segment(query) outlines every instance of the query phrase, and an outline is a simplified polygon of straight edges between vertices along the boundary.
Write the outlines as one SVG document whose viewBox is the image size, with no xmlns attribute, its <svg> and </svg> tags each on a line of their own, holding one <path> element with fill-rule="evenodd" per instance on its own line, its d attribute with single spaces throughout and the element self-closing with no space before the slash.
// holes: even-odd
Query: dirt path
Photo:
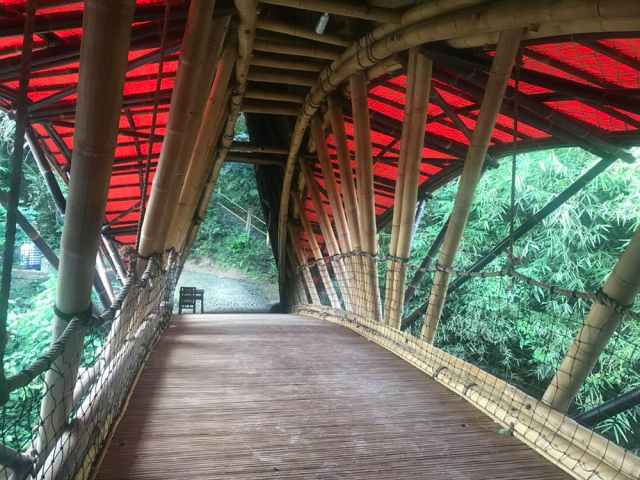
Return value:
<svg viewBox="0 0 640 480">
<path fill-rule="evenodd" d="M 237 272 L 220 271 L 212 267 L 191 264 L 187 263 L 183 271 L 176 290 L 176 296 L 181 286 L 191 286 L 205 290 L 204 296 L 205 300 L 204 306 L 205 312 L 267 312 L 277 300 L 277 290 L 260 284 L 254 280 L 244 278 Z M 177 295 L 176 297 L 176 309 L 177 307 Z"/>
</svg>

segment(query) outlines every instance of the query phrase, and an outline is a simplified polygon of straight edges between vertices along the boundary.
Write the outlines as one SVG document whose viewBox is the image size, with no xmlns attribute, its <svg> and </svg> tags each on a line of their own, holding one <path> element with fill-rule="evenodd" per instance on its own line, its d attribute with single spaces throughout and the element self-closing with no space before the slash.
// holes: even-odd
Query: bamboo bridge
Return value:
<svg viewBox="0 0 640 480">
<path fill-rule="evenodd" d="M 640 404 L 638 385 L 577 417 L 571 407 L 604 351 L 626 340 L 617 332 L 634 318 L 634 301 L 640 286 L 640 230 L 629 239 L 612 271 L 595 292 L 572 291 L 526 275 L 514 260 L 513 245 L 614 164 L 637 161 L 630 148 L 640 146 L 640 2 L 625 0 L 385 0 L 0 0 L 0 108 L 15 120 L 15 142 L 10 165 L 10 191 L 1 199 L 7 213 L 0 301 L 0 477 L 10 479 L 312 478 L 640 479 L 640 457 L 594 430 L 596 423 Z M 279 269 L 280 302 L 276 312 L 262 315 L 173 315 L 174 287 L 196 237 L 225 161 L 253 164 L 269 241 Z M 438 344 L 453 292 L 465 283 L 488 277 L 503 278 L 568 299 L 584 311 L 543 392 L 532 392 Z M 515 171 L 520 153 L 575 146 L 601 159 L 522 224 L 512 224 L 508 236 L 463 271 L 456 264 L 476 190 L 486 169 L 508 161 Z M 6 327 L 16 226 L 29 235 L 58 272 L 51 347 L 25 365 L 11 365 L 6 354 L 15 340 Z M 23 162 L 34 162 L 64 222 L 59 253 L 50 248 L 19 209 Z M 459 181 L 451 214 L 427 252 L 411 247 L 418 206 L 440 188 Z M 250 142 L 233 140 L 238 116 L 246 118 Z M 416 289 L 424 277 L 433 278 L 429 296 L 416 298 Z M 389 248 L 379 249 L 381 231 L 389 232 Z M 504 269 L 485 270 L 497 258 L 506 261 Z M 408 260 L 418 257 L 421 267 L 411 270 Z"/>
</svg>

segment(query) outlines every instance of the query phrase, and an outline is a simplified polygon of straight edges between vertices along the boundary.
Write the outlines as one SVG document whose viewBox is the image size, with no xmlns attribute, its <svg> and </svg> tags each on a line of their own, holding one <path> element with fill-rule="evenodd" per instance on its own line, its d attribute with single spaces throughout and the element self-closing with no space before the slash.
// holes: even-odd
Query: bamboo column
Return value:
<svg viewBox="0 0 640 480">
<path fill-rule="evenodd" d="M 389 259 L 385 289 L 385 323 L 399 329 L 403 311 L 406 274 L 406 264 L 410 251 L 413 226 L 415 219 L 420 171 L 424 142 L 428 97 L 429 99 L 432 68 L 432 62 L 415 48 L 409 51 L 409 56 L 403 126 L 401 140 L 399 166 L 395 192 L 391 239 L 389 250 L 390 260 Z"/>
<path fill-rule="evenodd" d="M 614 304 L 625 306 L 633 304 L 635 298 L 640 288 L 640 230 L 638 230 L 621 256 L 602 288 L 602 292 L 605 297 L 612 300 L 609 305 L 597 302 L 593 303 L 582 327 L 553 378 L 550 382 L 545 392 L 542 400 L 551 407 L 564 413 L 568 410 L 575 397 L 622 319 L 621 312 L 615 308 Z"/>
<path fill-rule="evenodd" d="M 344 119 L 341 106 L 338 99 L 332 95 L 327 98 L 328 110 L 328 115 L 336 147 L 336 153 L 341 181 L 340 189 L 342 196 L 351 242 L 351 253 L 360 252 L 362 248 L 359 225 L 359 209 L 353 172 L 344 123 Z M 359 291 L 363 291 L 365 283 L 365 259 L 357 255 L 353 257 L 354 271 L 354 285 Z"/>
<path fill-rule="evenodd" d="M 515 60 L 523 33 L 523 29 L 515 29 L 501 32 L 485 91 L 475 129 L 470 142 L 453 209 L 438 259 L 438 265 L 441 270 L 436 272 L 430 296 L 428 308 L 422 330 L 422 335 L 426 341 L 433 342 L 444 305 L 450 276 L 446 270 L 451 268 L 467 222 L 474 194 L 481 175 L 484 162 L 493 131 Z"/>
<path fill-rule="evenodd" d="M 350 84 L 353 115 L 356 161 L 357 193 L 358 197 L 360 237 L 363 251 L 369 255 L 365 257 L 366 281 L 364 292 L 368 310 L 368 317 L 378 321 L 382 321 L 382 317 L 376 259 L 377 251 L 377 237 L 375 203 L 375 196 L 373 182 L 373 162 L 370 131 L 370 123 L 367 99 L 367 84 L 366 73 L 359 72 L 350 77 Z"/>
<path fill-rule="evenodd" d="M 318 267 L 324 289 L 327 294 L 332 308 L 341 309 L 341 304 L 329 272 L 326 261 L 319 246 L 314 232 L 303 208 L 302 203 L 296 201 L 297 205 L 293 206 L 298 210 L 303 229 L 305 232 L 313 255 Z"/>
<path fill-rule="evenodd" d="M 290 243 L 298 264 L 299 270 L 302 271 L 304 282 L 309 293 L 312 303 L 316 305 L 322 305 L 316 284 L 315 283 L 304 254 L 299 244 L 299 233 L 290 223 L 289 227 Z"/>
<path fill-rule="evenodd" d="M 191 111 L 194 107 L 199 93 L 194 87 L 202 75 L 207 75 L 208 69 L 202 67 L 206 56 L 207 41 L 210 33 L 215 2 L 211 0 L 193 0 L 190 4 L 187 23 L 182 44 L 180 62 L 171 99 L 169 118 L 149 201 L 142 229 L 139 254 L 144 257 L 163 252 L 174 211 L 183 184 L 175 179 L 183 167 L 182 162 L 189 161 L 189 156 L 183 154 L 183 146 L 190 132 L 187 131 Z"/>
<path fill-rule="evenodd" d="M 210 91 L 203 117 L 192 154 L 189 167 L 174 216 L 173 224 L 176 226 L 171 244 L 179 250 L 183 247 L 186 236 L 185 232 L 192 220 L 199 199 L 207 182 L 208 172 L 212 167 L 212 161 L 214 150 L 224 126 L 225 104 L 228 99 L 228 88 L 237 55 L 237 46 L 232 43 L 226 46 L 218 64 L 216 75 Z"/>
<path fill-rule="evenodd" d="M 56 307 L 65 316 L 56 318 L 54 326 L 54 338 L 58 337 L 68 324 L 68 316 L 84 313 L 89 309 L 101 223 L 104 217 L 110 175 L 115 151 L 132 22 L 135 5 L 135 0 L 86 0 L 83 18 L 83 36 L 80 54 L 80 67 L 72 162 L 73 168 L 70 182 L 66 212 L 61 244 Z M 78 332 L 70 338 L 63 353 L 46 374 L 45 383 L 48 387 L 42 402 L 40 416 L 43 420 L 35 445 L 40 457 L 44 459 L 56 436 L 62 433 L 68 419 L 82 349 L 84 332 Z"/>
<path fill-rule="evenodd" d="M 324 207 L 317 184 L 308 166 L 303 162 L 301 162 L 301 168 L 314 209 L 318 218 L 320 227 L 329 256 L 334 257 L 341 254 L 340 248 L 330 221 Z M 351 308 L 348 292 L 348 273 L 345 268 L 344 263 L 339 259 L 335 259 L 333 262 L 334 271 L 336 274 L 340 291 L 347 310 Z"/>
<path fill-rule="evenodd" d="M 348 253 L 353 251 L 349 229 L 342 200 L 339 193 L 334 170 L 330 160 L 324 136 L 321 117 L 315 116 L 312 120 L 310 133 L 316 147 L 316 152 L 325 182 L 325 186 L 331 209 L 334 219 L 337 235 L 337 239 L 342 253 Z M 353 294 L 356 290 L 357 280 L 358 263 L 352 255 L 341 260 L 344 264 L 346 269 L 350 274 L 345 280 L 345 292 L 350 298 L 349 304 L 353 307 L 357 307 L 352 300 Z"/>
</svg>

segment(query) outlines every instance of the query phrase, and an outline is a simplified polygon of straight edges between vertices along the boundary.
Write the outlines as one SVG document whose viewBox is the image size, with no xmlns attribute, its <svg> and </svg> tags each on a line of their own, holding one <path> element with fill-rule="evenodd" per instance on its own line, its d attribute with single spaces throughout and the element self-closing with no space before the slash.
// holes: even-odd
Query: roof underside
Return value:
<svg viewBox="0 0 640 480">
<path fill-rule="evenodd" d="M 489 155 L 496 159 L 514 150 L 523 151 L 577 144 L 599 155 L 608 155 L 610 146 L 638 145 L 640 122 L 640 32 L 614 32 L 530 40 L 523 43 L 522 55 L 493 134 Z M 173 2 L 164 40 L 162 34 L 165 12 L 165 0 L 137 0 L 118 140 L 109 192 L 104 231 L 121 243 L 134 243 L 142 197 L 147 201 L 169 114 L 169 104 L 179 61 L 180 47 L 187 11 L 185 2 Z M 35 21 L 34 52 L 28 94 L 31 135 L 64 178 L 68 175 L 73 141 L 79 50 L 82 37 L 82 2 L 40 0 Z M 420 182 L 422 192 L 434 190 L 459 175 L 478 113 L 493 52 L 491 48 L 458 49 L 446 44 L 430 44 L 423 47 L 434 62 L 434 78 L 429 106 Z M 406 82 L 402 69 L 371 80 L 369 93 L 375 177 L 376 212 L 382 222 L 393 205 Z M 9 111 L 15 109 L 21 55 L 24 0 L 3 0 L 0 5 L 0 108 Z M 282 153 L 245 154 L 243 160 L 261 159 L 284 164 Z M 291 11 L 283 7 L 267 7 L 259 14 L 268 18 L 286 18 Z M 347 91 L 343 91 L 347 133 L 352 154 L 352 128 Z M 309 86 L 297 85 L 276 86 L 304 97 Z M 272 83 L 250 78 L 249 89 L 273 87 Z M 308 60 L 270 52 L 266 57 L 277 60 Z M 309 201 L 305 204 L 310 221 L 318 222 Z M 311 21 L 320 14 L 298 12 L 299 18 Z M 216 15 L 233 14 L 233 9 L 218 7 Z M 330 154 L 336 154 L 330 133 L 327 138 Z M 320 187 L 325 186 L 318 165 L 315 169 Z M 142 194 L 145 172 L 149 172 L 146 195 Z M 514 135 L 514 110 L 518 111 L 517 130 Z M 317 60 L 318 70 L 331 60 Z M 360 22 L 360 28 L 365 30 L 374 24 Z M 311 80 L 319 73 L 304 72 Z M 301 42 L 296 38 L 281 36 L 291 42 Z M 261 68 L 252 67 L 251 72 L 261 73 Z M 292 103 L 287 106 L 299 108 L 299 104 Z"/>
</svg>

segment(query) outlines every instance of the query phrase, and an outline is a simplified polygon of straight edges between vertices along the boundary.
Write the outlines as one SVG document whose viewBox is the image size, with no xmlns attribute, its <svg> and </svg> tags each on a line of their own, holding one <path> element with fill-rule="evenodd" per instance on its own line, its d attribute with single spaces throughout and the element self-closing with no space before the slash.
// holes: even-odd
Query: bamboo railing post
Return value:
<svg viewBox="0 0 640 480">
<path fill-rule="evenodd" d="M 328 153 L 322 125 L 322 120 L 317 116 L 312 119 L 311 126 L 311 136 L 316 146 L 316 151 L 318 159 L 325 182 L 325 187 L 333 215 L 337 234 L 337 238 L 342 254 L 351 252 L 353 249 L 348 225 L 342 200 L 340 196 L 334 171 Z M 346 281 L 344 293 L 352 297 L 354 291 L 357 287 L 357 274 L 358 266 L 353 256 L 349 256 L 342 259 L 349 276 L 344 280 Z M 349 303 L 353 306 L 357 308 L 352 299 Z"/>
<path fill-rule="evenodd" d="M 482 173 L 482 169 L 495 124 L 513 68 L 523 33 L 523 29 L 514 29 L 501 32 L 500 37 L 485 90 L 476 126 L 471 139 L 460 180 L 454 205 L 438 260 L 439 271 L 435 274 L 427 311 L 421 335 L 429 342 L 433 342 L 444 305 L 450 276 L 447 270 L 451 268 L 467 222 L 476 188 Z"/>
<path fill-rule="evenodd" d="M 141 233 L 139 254 L 144 257 L 163 252 L 182 185 L 181 179 L 176 178 L 184 167 L 183 163 L 189 160 L 183 149 L 190 132 L 187 131 L 191 111 L 194 107 L 199 93 L 193 86 L 202 75 L 207 75 L 208 71 L 203 65 L 206 54 L 207 41 L 210 33 L 215 2 L 211 0 L 193 0 L 190 4 L 187 23 L 182 44 L 180 62 L 171 99 L 169 118 L 149 201 Z"/>
<path fill-rule="evenodd" d="M 407 77 L 404 118 L 401 141 L 399 167 L 394 200 L 394 207 L 388 267 L 385 289 L 385 323 L 396 328 L 400 328 L 403 310 L 406 278 L 406 262 L 410 253 L 412 230 L 415 220 L 422 155 L 424 144 L 425 129 L 432 70 L 432 62 L 415 48 L 410 50 Z"/>
<path fill-rule="evenodd" d="M 622 312 L 616 306 L 627 306 L 632 304 L 640 288 L 640 229 L 634 235 L 601 289 L 604 301 L 593 303 L 582 327 L 553 378 L 550 382 L 541 400 L 558 411 L 567 412 L 575 397 L 622 319 Z"/>
<path fill-rule="evenodd" d="M 302 160 L 301 168 L 314 209 L 319 220 L 320 227 L 329 256 L 335 257 L 341 254 L 340 248 L 330 221 L 324 207 L 317 184 L 308 166 Z M 350 298 L 348 292 L 348 274 L 341 259 L 336 259 L 333 264 L 341 294 L 347 310 L 351 309 Z"/>
<path fill-rule="evenodd" d="M 341 105 L 338 99 L 332 95 L 327 98 L 328 115 L 336 147 L 336 155 L 340 173 L 341 183 L 340 187 L 351 240 L 351 253 L 360 252 L 362 248 L 359 225 L 360 216 L 355 183 L 344 123 Z M 354 276 L 355 288 L 361 291 L 365 284 L 365 259 L 359 255 L 355 255 L 352 260 L 355 267 Z"/>
<path fill-rule="evenodd" d="M 307 237 L 313 255 L 318 267 L 325 292 L 326 292 L 332 307 L 337 309 L 341 309 L 341 305 L 327 266 L 325 258 L 324 258 L 312 228 L 306 215 L 305 211 L 303 211 L 301 202 L 296 201 L 297 205 L 293 206 L 298 210 L 303 229 Z"/>
<path fill-rule="evenodd" d="M 376 257 L 377 253 L 377 239 L 376 218 L 373 179 L 373 162 L 370 132 L 370 123 L 367 98 L 367 84 L 366 73 L 359 72 L 350 77 L 350 84 L 353 115 L 356 157 L 356 170 L 358 203 L 360 216 L 359 221 L 360 236 L 363 251 L 368 255 L 365 259 L 366 273 L 365 300 L 370 318 L 382 321 L 379 286 Z"/>
<path fill-rule="evenodd" d="M 91 290 L 94 278 L 100 228 L 104 215 L 110 176 L 115 150 L 135 0 L 86 0 L 83 18 L 83 38 L 80 54 L 80 68 L 72 162 L 73 166 L 61 243 L 56 308 L 65 318 L 59 316 L 55 319 L 53 338 L 57 338 L 68 325 L 67 315 L 83 314 L 90 306 Z M 44 459 L 56 436 L 61 434 L 68 418 L 82 349 L 84 332 L 80 331 L 70 337 L 64 352 L 55 362 L 44 378 L 48 387 L 42 402 L 40 416 L 43 420 L 35 444 L 40 458 Z"/>
<path fill-rule="evenodd" d="M 318 291 L 317 286 L 314 281 L 307 261 L 300 245 L 299 244 L 299 233 L 290 223 L 289 228 L 290 244 L 298 264 L 299 271 L 302 271 L 304 282 L 309 293 L 312 303 L 318 305 L 322 305 Z"/>
</svg>

